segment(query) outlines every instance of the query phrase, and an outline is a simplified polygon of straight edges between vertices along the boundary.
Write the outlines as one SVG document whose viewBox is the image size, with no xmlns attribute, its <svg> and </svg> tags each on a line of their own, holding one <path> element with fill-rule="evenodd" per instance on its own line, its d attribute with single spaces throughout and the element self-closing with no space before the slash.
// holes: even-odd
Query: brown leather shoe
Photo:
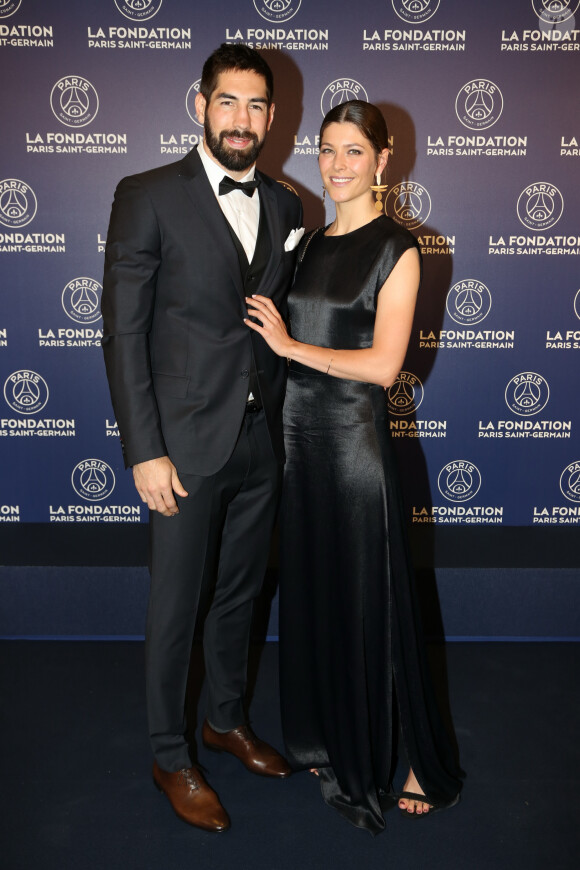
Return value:
<svg viewBox="0 0 580 870">
<path fill-rule="evenodd" d="M 217 733 L 205 719 L 202 730 L 202 738 L 206 747 L 215 751 L 225 751 L 234 755 L 252 772 L 260 775 L 281 778 L 288 777 L 292 771 L 287 761 L 271 746 L 257 737 L 249 726 L 242 726 L 225 733 Z"/>
<path fill-rule="evenodd" d="M 220 832 L 228 830 L 230 826 L 230 820 L 215 791 L 208 785 L 200 771 L 195 767 L 185 768 L 175 772 L 168 772 L 161 769 L 154 760 L 153 771 L 154 782 L 158 789 L 167 796 L 177 816 L 189 824 L 210 832 Z"/>
</svg>

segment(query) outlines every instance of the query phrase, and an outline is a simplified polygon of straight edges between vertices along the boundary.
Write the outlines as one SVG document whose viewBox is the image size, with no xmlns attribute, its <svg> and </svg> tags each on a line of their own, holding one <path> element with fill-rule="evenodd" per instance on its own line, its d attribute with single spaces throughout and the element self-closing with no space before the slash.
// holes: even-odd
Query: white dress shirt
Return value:
<svg viewBox="0 0 580 870">
<path fill-rule="evenodd" d="M 249 262 L 251 262 L 254 254 L 259 224 L 260 208 L 260 199 L 256 189 L 251 197 L 240 190 L 235 190 L 223 195 L 219 195 L 219 184 L 228 172 L 215 162 L 206 152 L 202 141 L 198 145 L 198 151 L 212 189 L 225 216 L 238 238 L 243 247 Z M 240 181 L 254 180 L 255 168 L 253 165 Z"/>
</svg>

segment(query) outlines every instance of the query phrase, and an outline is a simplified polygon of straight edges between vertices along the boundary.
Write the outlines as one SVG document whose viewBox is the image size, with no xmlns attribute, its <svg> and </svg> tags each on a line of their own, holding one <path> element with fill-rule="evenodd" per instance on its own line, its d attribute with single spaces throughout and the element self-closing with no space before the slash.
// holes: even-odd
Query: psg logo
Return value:
<svg viewBox="0 0 580 870">
<path fill-rule="evenodd" d="M 201 79 L 197 79 L 190 87 L 186 96 L 186 110 L 190 118 L 197 126 L 202 127 L 203 125 L 198 121 L 195 105 L 195 99 L 200 90 Z"/>
<path fill-rule="evenodd" d="M 161 7 L 163 0 L 115 0 L 115 4 L 120 13 L 127 18 L 138 21 L 145 21 L 155 16 Z"/>
<path fill-rule="evenodd" d="M 440 492 L 448 501 L 460 503 L 470 500 L 477 494 L 481 485 L 481 475 L 477 467 L 471 462 L 464 460 L 454 460 L 443 467 L 438 476 L 438 487 Z"/>
<path fill-rule="evenodd" d="M 36 372 L 29 370 L 20 370 L 11 374 L 6 380 L 4 386 L 4 397 L 11 409 L 21 414 L 33 414 L 43 409 L 48 402 L 49 392 L 46 381 Z"/>
<path fill-rule="evenodd" d="M 385 210 L 393 215 L 394 219 L 408 229 L 412 230 L 422 225 L 428 219 L 431 209 L 431 198 L 426 188 L 417 182 L 409 181 L 395 185 L 388 193 L 385 205 Z"/>
<path fill-rule="evenodd" d="M 287 182 L 281 179 L 277 179 L 278 183 L 282 185 L 285 189 L 294 194 L 298 197 L 298 193 L 296 189 L 291 185 Z"/>
<path fill-rule="evenodd" d="M 345 102 L 352 100 L 362 100 L 368 102 L 368 96 L 364 87 L 356 80 L 349 78 L 341 78 L 330 83 L 325 89 L 322 95 L 321 102 L 321 107 L 322 115 L 325 116 L 330 109 Z"/>
<path fill-rule="evenodd" d="M 423 386 L 419 378 L 415 375 L 409 372 L 401 371 L 396 380 L 387 391 L 387 401 L 389 413 L 396 416 L 403 416 L 413 413 L 422 403 L 424 396 L 424 391 Z"/>
<path fill-rule="evenodd" d="M 25 226 L 34 219 L 37 209 L 37 200 L 33 190 L 24 182 L 18 179 L 9 178 L 0 181 L 0 223 L 8 227 L 17 228 Z"/>
<path fill-rule="evenodd" d="M 544 182 L 539 182 L 527 186 L 520 195 L 517 202 L 517 211 L 518 217 L 522 224 L 531 229 L 543 230 L 554 226 L 562 216 L 564 207 L 563 195 L 554 185 Z"/>
<path fill-rule="evenodd" d="M 77 464 L 73 470 L 71 480 L 73 488 L 77 494 L 85 500 L 94 502 L 103 500 L 111 494 L 115 486 L 115 474 L 109 465 L 100 459 L 85 459 Z"/>
<path fill-rule="evenodd" d="M 399 18 L 405 21 L 417 24 L 424 22 L 431 18 L 437 11 L 440 4 L 440 0 L 391 0 L 393 9 Z"/>
<path fill-rule="evenodd" d="M 580 504 L 580 461 L 574 461 L 567 466 L 563 471 L 560 477 L 560 488 L 563 495 L 570 501 Z"/>
<path fill-rule="evenodd" d="M 472 279 L 467 279 L 458 282 L 449 289 L 446 302 L 446 310 L 450 317 L 457 323 L 464 325 L 470 325 L 480 323 L 490 312 L 492 301 L 490 291 L 482 282 Z"/>
<path fill-rule="evenodd" d="M 101 317 L 100 308 L 100 297 L 103 287 L 96 281 L 86 277 L 72 279 L 65 287 L 62 294 L 62 307 L 69 318 L 78 323 L 93 323 Z"/>
<path fill-rule="evenodd" d="M 544 22 L 551 24 L 559 24 L 564 22 L 571 18 L 577 10 L 580 4 L 577 0 L 532 0 L 532 6 L 537 16 Z"/>
<path fill-rule="evenodd" d="M 465 127 L 475 130 L 484 130 L 494 125 L 499 119 L 503 110 L 503 97 L 500 90 L 493 82 L 483 79 L 476 79 L 465 84 L 457 95 L 455 107 L 458 119 Z"/>
<path fill-rule="evenodd" d="M 508 406 L 516 415 L 529 417 L 538 413 L 547 405 L 550 393 L 548 382 L 540 375 L 533 372 L 522 372 L 512 378 L 507 385 L 505 392 L 505 401 Z"/>
<path fill-rule="evenodd" d="M 288 20 L 292 18 L 296 15 L 300 8 L 302 0 L 253 0 L 254 7 L 261 17 L 269 21 L 280 23 Z"/>
<path fill-rule="evenodd" d="M 5 18 L 9 17 L 15 13 L 19 8 L 21 4 L 22 0 L 0 0 L 0 18 Z"/>
<path fill-rule="evenodd" d="M 55 83 L 50 96 L 50 102 L 53 113 L 60 122 L 69 127 L 79 128 L 90 124 L 97 115 L 99 104 L 98 94 L 92 84 L 86 79 L 80 76 L 65 76 Z"/>
</svg>

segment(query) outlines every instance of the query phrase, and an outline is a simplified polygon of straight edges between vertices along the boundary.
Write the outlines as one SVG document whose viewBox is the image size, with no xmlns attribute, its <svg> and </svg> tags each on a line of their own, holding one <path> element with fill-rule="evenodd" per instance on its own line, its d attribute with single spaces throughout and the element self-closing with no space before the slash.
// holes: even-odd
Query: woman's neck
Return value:
<svg viewBox="0 0 580 870">
<path fill-rule="evenodd" d="M 367 224 L 381 215 L 375 208 L 372 197 L 365 197 L 362 202 L 356 201 L 341 203 L 336 203 L 336 215 L 335 219 L 326 231 L 326 235 L 344 235 L 358 229 Z"/>
</svg>

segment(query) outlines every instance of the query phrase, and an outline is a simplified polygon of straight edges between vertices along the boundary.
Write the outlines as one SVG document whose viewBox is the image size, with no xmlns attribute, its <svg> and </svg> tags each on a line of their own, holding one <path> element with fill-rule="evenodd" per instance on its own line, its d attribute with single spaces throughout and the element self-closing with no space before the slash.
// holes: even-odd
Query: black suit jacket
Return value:
<svg viewBox="0 0 580 870">
<path fill-rule="evenodd" d="M 276 356 L 261 338 L 243 323 L 246 309 L 239 259 L 224 216 L 210 186 L 196 149 L 180 161 L 121 180 L 116 190 L 107 239 L 102 305 L 104 353 L 112 400 L 121 435 L 126 466 L 167 454 L 180 471 L 207 476 L 222 468 L 232 452 L 245 409 L 252 355 L 259 373 L 261 394 L 276 457 L 283 462 L 281 413 L 287 361 Z M 271 240 L 270 255 L 257 291 L 272 298 L 283 313 L 297 251 L 284 252 L 284 243 L 291 230 L 302 225 L 302 210 L 299 198 L 259 171 L 261 209 Z"/>
</svg>

